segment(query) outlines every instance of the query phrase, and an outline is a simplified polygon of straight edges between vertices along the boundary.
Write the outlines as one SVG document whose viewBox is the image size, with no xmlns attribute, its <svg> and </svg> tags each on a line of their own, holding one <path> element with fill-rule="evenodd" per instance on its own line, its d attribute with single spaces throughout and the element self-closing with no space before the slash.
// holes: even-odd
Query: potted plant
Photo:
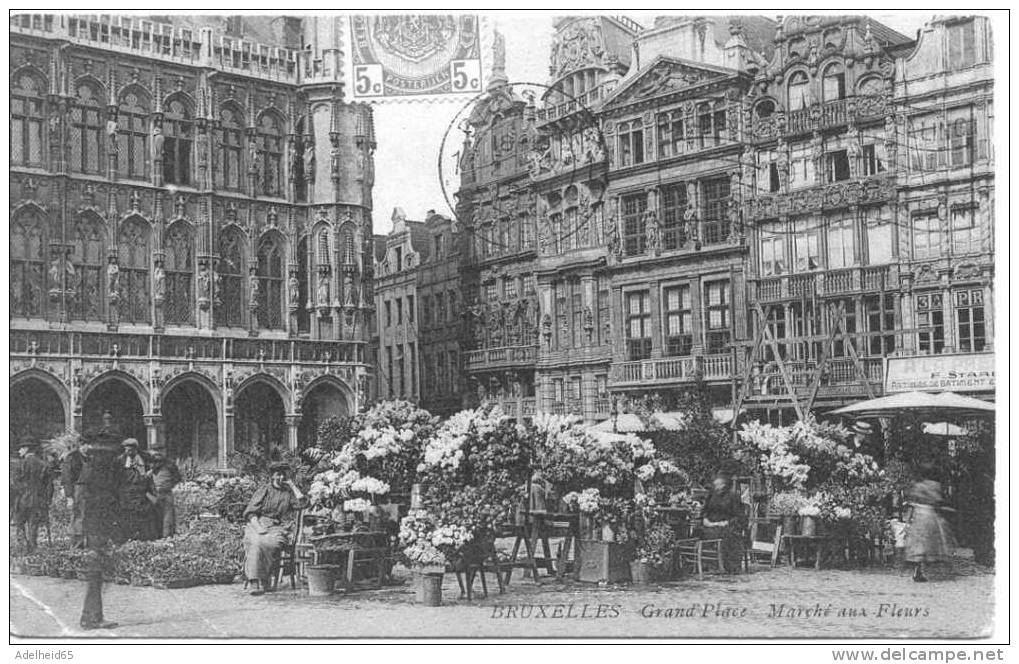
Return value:
<svg viewBox="0 0 1019 664">
<path fill-rule="evenodd" d="M 817 522 L 820 515 L 820 509 L 813 501 L 807 501 L 805 505 L 799 509 L 798 513 L 800 518 L 800 534 L 804 536 L 815 536 L 817 533 Z"/>
<path fill-rule="evenodd" d="M 801 508 L 806 507 L 806 500 L 804 496 L 798 492 L 790 491 L 775 494 L 771 499 L 769 505 L 770 513 L 782 518 L 783 533 L 787 535 L 796 535 L 798 531 L 797 526 L 797 518 Z"/>
<path fill-rule="evenodd" d="M 672 567 L 673 555 L 676 539 L 674 529 L 661 519 L 650 519 L 645 522 L 636 539 L 636 548 L 635 559 L 630 563 L 631 579 L 633 583 L 639 584 L 651 583 L 668 578 Z"/>
</svg>

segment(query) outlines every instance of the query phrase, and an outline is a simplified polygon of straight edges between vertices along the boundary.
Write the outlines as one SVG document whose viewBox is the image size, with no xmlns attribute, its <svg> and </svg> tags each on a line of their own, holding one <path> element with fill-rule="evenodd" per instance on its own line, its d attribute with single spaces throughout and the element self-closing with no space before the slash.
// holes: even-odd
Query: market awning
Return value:
<svg viewBox="0 0 1019 664">
<path fill-rule="evenodd" d="M 866 418 L 893 417 L 907 412 L 919 415 L 930 414 L 959 417 L 993 415 L 996 409 L 993 403 L 961 395 L 951 392 L 936 393 L 920 392 L 906 392 L 860 402 L 831 411 L 828 415 L 836 415 Z"/>
</svg>

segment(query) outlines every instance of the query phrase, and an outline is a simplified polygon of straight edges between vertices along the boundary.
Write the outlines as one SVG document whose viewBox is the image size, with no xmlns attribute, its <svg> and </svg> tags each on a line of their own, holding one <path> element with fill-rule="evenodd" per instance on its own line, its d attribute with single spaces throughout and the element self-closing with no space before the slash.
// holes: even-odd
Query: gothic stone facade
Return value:
<svg viewBox="0 0 1019 664">
<path fill-rule="evenodd" d="M 372 315 L 371 196 L 375 139 L 370 108 L 341 100 L 335 25 L 328 20 L 302 27 L 308 48 L 299 52 L 217 34 L 213 28 L 161 23 L 136 17 L 22 16 L 11 18 L 11 174 L 10 179 L 11 433 L 47 437 L 69 428 L 89 431 L 109 409 L 121 430 L 150 446 L 165 442 L 172 455 L 223 468 L 233 449 L 291 447 L 312 440 L 316 422 L 327 416 L 354 412 L 366 402 L 373 369 L 364 361 Z"/>
</svg>

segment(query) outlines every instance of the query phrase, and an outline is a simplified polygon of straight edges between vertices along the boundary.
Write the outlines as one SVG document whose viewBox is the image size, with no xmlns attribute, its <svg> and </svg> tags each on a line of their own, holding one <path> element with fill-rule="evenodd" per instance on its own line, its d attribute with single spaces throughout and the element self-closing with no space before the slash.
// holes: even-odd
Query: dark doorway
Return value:
<svg viewBox="0 0 1019 664">
<path fill-rule="evenodd" d="M 10 444 L 12 455 L 16 450 L 17 445 L 21 438 L 27 436 L 39 441 L 51 440 L 66 430 L 66 424 L 64 406 L 55 389 L 39 378 L 27 378 L 18 382 L 10 388 Z"/>
<path fill-rule="evenodd" d="M 175 459 L 191 459 L 201 467 L 215 467 L 218 463 L 218 418 L 216 405 L 212 397 L 206 389 L 194 381 L 183 380 L 164 395 L 162 409 L 164 432 L 164 438 L 169 456 Z"/>
<path fill-rule="evenodd" d="M 142 448 L 147 447 L 147 436 L 143 416 L 144 412 L 142 404 L 136 392 L 122 380 L 114 378 L 106 381 L 95 387 L 86 398 L 83 405 L 83 432 L 86 436 L 99 430 L 102 425 L 102 416 L 105 410 L 111 413 L 114 427 L 122 438 L 136 438 Z"/>
<path fill-rule="evenodd" d="M 298 432 L 298 442 L 300 449 L 314 445 L 316 440 L 318 425 L 325 420 L 334 417 L 343 417 L 350 414 L 347 401 L 340 389 L 330 383 L 321 383 L 316 386 L 305 396 L 302 409 L 302 416 Z"/>
<path fill-rule="evenodd" d="M 234 447 L 236 451 L 253 451 L 258 450 L 269 455 L 275 447 L 286 451 L 288 443 L 285 419 L 285 411 L 282 399 L 274 389 L 265 383 L 255 382 L 246 387 L 238 393 L 235 404 Z"/>
</svg>

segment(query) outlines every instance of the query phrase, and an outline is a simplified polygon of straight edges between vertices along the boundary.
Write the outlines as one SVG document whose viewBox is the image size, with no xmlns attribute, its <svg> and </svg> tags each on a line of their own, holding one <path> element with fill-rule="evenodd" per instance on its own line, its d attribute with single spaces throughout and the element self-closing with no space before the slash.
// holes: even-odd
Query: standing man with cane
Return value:
<svg viewBox="0 0 1019 664">
<path fill-rule="evenodd" d="M 116 628 L 116 623 L 106 621 L 103 614 L 102 599 L 103 569 L 107 549 L 110 543 L 117 539 L 119 522 L 118 505 L 119 482 L 121 471 L 118 462 L 118 441 L 109 427 L 95 434 L 86 460 L 81 469 L 82 525 L 85 546 L 89 553 L 86 564 L 87 588 L 80 624 L 84 630 Z"/>
</svg>

